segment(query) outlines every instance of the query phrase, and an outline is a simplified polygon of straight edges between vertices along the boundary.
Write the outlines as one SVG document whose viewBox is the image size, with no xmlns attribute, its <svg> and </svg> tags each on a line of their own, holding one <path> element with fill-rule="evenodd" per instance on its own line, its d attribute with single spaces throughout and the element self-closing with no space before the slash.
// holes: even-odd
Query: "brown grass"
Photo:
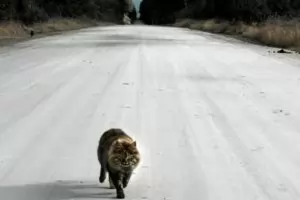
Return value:
<svg viewBox="0 0 300 200">
<path fill-rule="evenodd" d="M 17 39 L 30 37 L 30 30 L 34 30 L 35 34 L 44 34 L 58 32 L 73 30 L 89 27 L 102 24 L 104 25 L 110 23 L 103 22 L 99 22 L 87 19 L 69 19 L 60 18 L 56 19 L 52 19 L 46 22 L 41 23 L 37 23 L 31 26 L 26 26 L 22 24 L 15 22 L 11 21 L 2 23 L 0 23 L 0 40 L 7 39 Z"/>
<path fill-rule="evenodd" d="M 97 24 L 95 21 L 82 20 L 76 19 L 52 19 L 48 21 L 47 22 L 34 24 L 31 28 L 35 31 L 35 33 L 41 34 L 42 33 L 60 32 L 63 31 L 74 30 L 88 27 L 93 26 Z"/>
<path fill-rule="evenodd" d="M 300 47 L 300 21 L 279 21 L 281 20 L 273 21 L 267 21 L 261 24 L 256 24 L 254 23 L 250 25 L 241 22 L 231 23 L 224 21 L 211 20 L 199 21 L 185 19 L 179 21 L 174 24 L 174 26 L 179 27 L 184 27 L 192 29 L 205 31 L 215 33 L 222 33 L 232 35 L 239 35 L 266 45 L 283 48 L 288 48 L 299 51 Z"/>
<path fill-rule="evenodd" d="M 195 20 L 189 19 L 182 19 L 178 21 L 174 24 L 174 26 L 179 27 L 190 28 L 190 25 L 196 22 Z"/>
<path fill-rule="evenodd" d="M 11 21 L 3 23 L 0 24 L 0 39 L 4 39 L 17 38 L 26 37 L 24 36 L 28 35 L 24 26 L 18 23 Z"/>
<path fill-rule="evenodd" d="M 292 25 L 286 25 L 280 26 L 271 24 L 261 28 L 258 32 L 256 39 L 261 42 L 262 42 L 268 45 L 283 47 L 283 48 L 296 47 L 300 46 L 300 27 L 298 24 Z"/>
</svg>

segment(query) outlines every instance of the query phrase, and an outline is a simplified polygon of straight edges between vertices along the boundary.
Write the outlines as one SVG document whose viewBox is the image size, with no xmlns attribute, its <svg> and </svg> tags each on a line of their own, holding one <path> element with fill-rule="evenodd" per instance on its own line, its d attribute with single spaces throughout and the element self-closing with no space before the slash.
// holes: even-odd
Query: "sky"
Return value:
<svg viewBox="0 0 300 200">
<path fill-rule="evenodd" d="M 140 4 L 142 0 L 132 0 L 136 8 L 137 12 L 139 12 L 139 4 Z"/>
</svg>

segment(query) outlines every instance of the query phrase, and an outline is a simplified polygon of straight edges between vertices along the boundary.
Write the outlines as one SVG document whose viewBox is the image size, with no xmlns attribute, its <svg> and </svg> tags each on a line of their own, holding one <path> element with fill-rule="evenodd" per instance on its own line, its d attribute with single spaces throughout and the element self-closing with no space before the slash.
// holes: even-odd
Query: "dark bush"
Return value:
<svg viewBox="0 0 300 200">
<path fill-rule="evenodd" d="M 140 5 L 140 20 L 147 24 L 166 24 L 171 23 L 175 21 L 175 11 L 178 11 L 183 8 L 184 4 L 184 1 L 180 0 L 143 0 Z"/>
<path fill-rule="evenodd" d="M 132 8 L 133 4 L 131 0 L 0 0 L 0 20 L 19 20 L 27 24 L 38 22 L 45 21 L 52 17 L 86 17 L 94 19 L 99 19 L 104 18 L 109 12 L 113 18 L 120 18 L 124 12 L 132 12 Z"/>
<path fill-rule="evenodd" d="M 16 14 L 15 5 L 13 1 L 11 0 L 0 0 L 0 18 L 1 22 L 3 20 L 8 20 L 14 18 L 14 17 Z"/>
<path fill-rule="evenodd" d="M 173 0 L 175 1 L 167 0 L 142 0 L 140 11 L 141 15 L 141 20 L 148 24 L 158 24 L 166 22 L 163 20 L 166 16 L 170 16 L 175 13 L 182 18 L 187 17 L 198 19 L 202 19 L 217 18 L 229 20 L 239 20 L 247 22 L 262 21 L 270 17 L 283 17 L 288 18 L 299 17 L 300 13 L 300 0 Z"/>
<path fill-rule="evenodd" d="M 45 10 L 34 5 L 35 6 L 28 7 L 27 6 L 26 11 L 20 14 L 21 21 L 26 24 L 30 24 L 34 22 L 41 22 L 46 21 L 50 18 L 49 17 L 45 11 Z"/>
</svg>

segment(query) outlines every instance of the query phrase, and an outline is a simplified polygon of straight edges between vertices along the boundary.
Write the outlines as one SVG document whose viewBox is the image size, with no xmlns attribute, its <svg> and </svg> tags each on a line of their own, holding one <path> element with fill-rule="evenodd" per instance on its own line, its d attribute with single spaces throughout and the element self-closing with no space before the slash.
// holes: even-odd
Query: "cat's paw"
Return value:
<svg viewBox="0 0 300 200">
<path fill-rule="evenodd" d="M 125 195 L 123 191 L 118 191 L 117 194 L 117 198 L 120 199 L 124 199 L 125 197 Z"/>
</svg>

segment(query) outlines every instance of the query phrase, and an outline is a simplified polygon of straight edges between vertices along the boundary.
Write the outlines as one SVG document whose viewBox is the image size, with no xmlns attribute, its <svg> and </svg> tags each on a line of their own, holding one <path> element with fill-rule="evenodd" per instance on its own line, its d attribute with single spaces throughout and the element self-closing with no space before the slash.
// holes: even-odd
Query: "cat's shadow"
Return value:
<svg viewBox="0 0 300 200">
<path fill-rule="evenodd" d="M 116 194 L 115 190 L 111 189 L 107 186 L 106 187 L 94 182 L 82 181 L 84 182 L 76 181 L 56 181 L 58 182 L 48 183 L 30 184 L 26 185 L 0 186 L 0 197 L 6 200 L 18 200 L 22 199 L 27 200 L 39 200 L 44 199 L 59 200 L 74 199 L 78 200 L 83 199 L 81 200 L 96 199 L 115 199 Z"/>
</svg>

